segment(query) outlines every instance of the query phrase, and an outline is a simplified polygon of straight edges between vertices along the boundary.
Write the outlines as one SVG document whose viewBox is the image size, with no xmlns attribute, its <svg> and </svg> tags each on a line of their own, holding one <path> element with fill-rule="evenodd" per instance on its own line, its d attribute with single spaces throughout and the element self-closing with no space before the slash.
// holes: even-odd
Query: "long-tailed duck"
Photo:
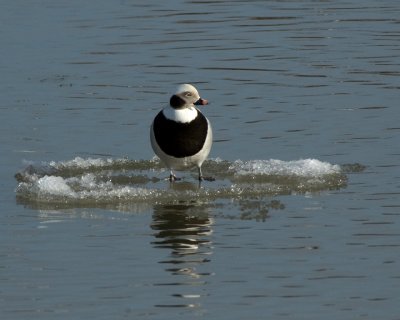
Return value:
<svg viewBox="0 0 400 320">
<path fill-rule="evenodd" d="M 150 135 L 151 144 L 154 151 L 161 160 L 170 170 L 170 181 L 180 180 L 175 175 L 174 170 L 180 171 L 198 167 L 198 180 L 215 180 L 210 177 L 204 177 L 202 173 L 201 166 L 206 159 L 211 149 L 212 141 L 212 129 L 209 121 L 194 105 L 208 105 L 207 100 L 201 98 L 195 87 L 189 84 L 179 85 L 174 95 L 170 99 L 170 105 L 161 110 L 155 118 L 151 126 Z"/>
</svg>

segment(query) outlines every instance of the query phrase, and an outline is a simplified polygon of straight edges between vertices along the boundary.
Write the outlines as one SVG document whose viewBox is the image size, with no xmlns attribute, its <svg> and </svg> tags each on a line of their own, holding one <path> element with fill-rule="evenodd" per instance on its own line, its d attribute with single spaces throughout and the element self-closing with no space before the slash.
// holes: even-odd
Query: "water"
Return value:
<svg viewBox="0 0 400 320">
<path fill-rule="evenodd" d="M 0 314 L 3 319 L 126 319 L 181 319 L 192 318 L 231 319 L 331 319 L 399 319 L 400 268 L 398 259 L 400 202 L 398 98 L 399 87 L 399 4 L 395 0 L 379 1 L 174 1 L 138 3 L 134 1 L 59 2 L 45 1 L 4 1 L 0 4 L 1 38 L 0 209 Z M 184 181 L 171 185 L 165 179 L 169 174 L 153 156 L 149 141 L 149 126 L 155 114 L 166 104 L 177 83 L 192 82 L 211 104 L 203 109 L 213 126 L 215 139 L 210 159 L 203 168 L 217 180 L 199 185 L 194 172 L 181 173 Z"/>
</svg>

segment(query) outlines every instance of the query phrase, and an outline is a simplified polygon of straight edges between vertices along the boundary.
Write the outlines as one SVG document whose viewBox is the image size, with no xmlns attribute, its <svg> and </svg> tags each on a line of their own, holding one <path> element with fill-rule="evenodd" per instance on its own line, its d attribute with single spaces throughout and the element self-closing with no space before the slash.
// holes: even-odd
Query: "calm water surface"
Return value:
<svg viewBox="0 0 400 320">
<path fill-rule="evenodd" d="M 0 82 L 0 189 L 0 314 L 2 319 L 310 319 L 400 319 L 400 145 L 399 141 L 400 5 L 397 0 L 368 1 L 146 1 L 43 1 L 1 1 L 0 6 L 1 73 Z M 198 186 L 190 173 L 184 174 L 184 181 L 172 186 L 162 179 L 168 175 L 154 158 L 148 139 L 151 119 L 168 100 L 177 83 L 192 82 L 211 104 L 203 110 L 215 128 L 211 160 L 204 167 L 218 178 L 216 182 Z"/>
</svg>

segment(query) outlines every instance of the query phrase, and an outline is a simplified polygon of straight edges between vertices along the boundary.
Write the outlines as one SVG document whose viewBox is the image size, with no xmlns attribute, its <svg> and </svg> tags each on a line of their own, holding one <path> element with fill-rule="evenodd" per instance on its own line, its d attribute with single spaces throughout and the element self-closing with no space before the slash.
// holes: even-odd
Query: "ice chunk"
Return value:
<svg viewBox="0 0 400 320">
<path fill-rule="evenodd" d="M 67 183 L 67 181 L 61 177 L 55 176 L 47 176 L 47 175 L 37 180 L 36 185 L 40 193 L 48 194 L 50 195 L 61 196 L 74 197 L 77 195 L 76 194 Z"/>
<path fill-rule="evenodd" d="M 237 160 L 228 168 L 236 175 L 242 176 L 245 175 L 271 175 L 288 176 L 311 177 L 317 177 L 341 172 L 340 171 L 340 166 L 314 159 L 305 159 L 290 161 L 285 161 L 272 159 L 270 160 L 251 160 L 247 161 Z"/>
</svg>

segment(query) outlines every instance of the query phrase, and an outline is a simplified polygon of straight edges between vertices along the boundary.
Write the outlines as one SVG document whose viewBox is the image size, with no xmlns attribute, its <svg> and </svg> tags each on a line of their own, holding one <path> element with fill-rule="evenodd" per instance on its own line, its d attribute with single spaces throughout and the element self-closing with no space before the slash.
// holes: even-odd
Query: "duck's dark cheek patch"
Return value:
<svg viewBox="0 0 400 320">
<path fill-rule="evenodd" d="M 176 95 L 173 95 L 170 99 L 170 106 L 176 109 L 182 108 L 185 104 L 186 102 L 180 97 Z"/>
</svg>

